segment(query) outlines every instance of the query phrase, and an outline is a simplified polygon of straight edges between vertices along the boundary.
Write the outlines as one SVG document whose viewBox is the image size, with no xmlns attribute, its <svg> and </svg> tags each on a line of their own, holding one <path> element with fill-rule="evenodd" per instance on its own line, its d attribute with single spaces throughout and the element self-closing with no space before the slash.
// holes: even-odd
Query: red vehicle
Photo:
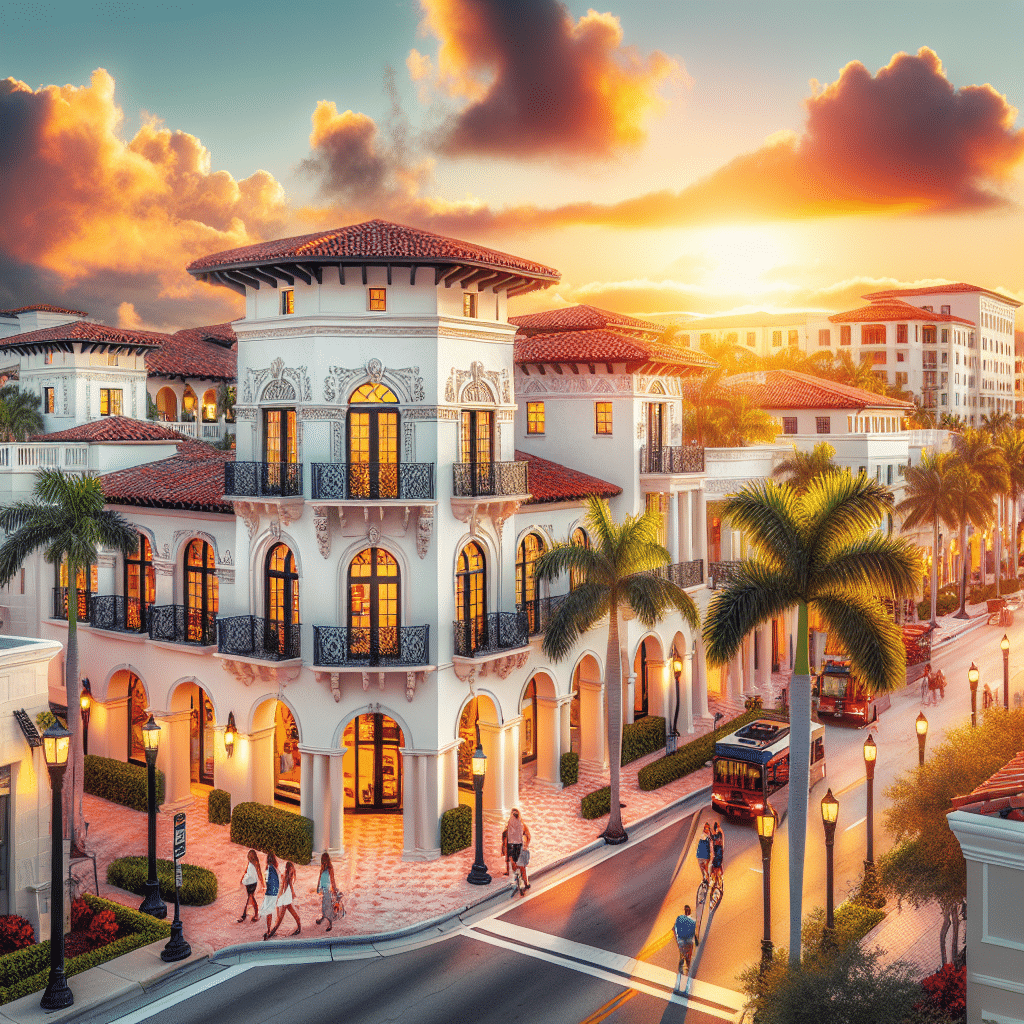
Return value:
<svg viewBox="0 0 1024 1024">
<path fill-rule="evenodd" d="M 852 719 L 863 723 L 876 722 L 879 712 L 889 709 L 891 702 L 888 692 L 873 692 L 853 673 L 849 658 L 835 655 L 826 655 L 824 667 L 815 685 L 815 694 L 818 698 L 818 713 L 821 718 L 828 717 Z"/>
</svg>

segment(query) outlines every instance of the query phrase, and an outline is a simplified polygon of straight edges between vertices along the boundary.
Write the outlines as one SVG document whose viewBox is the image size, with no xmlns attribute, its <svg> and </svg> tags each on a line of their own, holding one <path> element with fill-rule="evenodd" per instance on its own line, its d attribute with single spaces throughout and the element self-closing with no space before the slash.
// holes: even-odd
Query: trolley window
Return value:
<svg viewBox="0 0 1024 1024">
<path fill-rule="evenodd" d="M 726 758 L 717 758 L 714 763 L 715 782 L 728 787 L 754 792 L 761 792 L 761 770 L 760 766 Z"/>
<path fill-rule="evenodd" d="M 846 692 L 849 681 L 849 677 L 845 676 L 825 674 L 821 676 L 821 696 L 826 696 L 836 698 L 842 698 L 846 696 Z"/>
</svg>

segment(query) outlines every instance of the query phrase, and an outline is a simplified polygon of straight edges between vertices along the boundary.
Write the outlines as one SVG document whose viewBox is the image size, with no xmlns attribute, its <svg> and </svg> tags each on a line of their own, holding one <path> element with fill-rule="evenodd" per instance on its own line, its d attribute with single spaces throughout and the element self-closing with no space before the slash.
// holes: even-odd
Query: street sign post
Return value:
<svg viewBox="0 0 1024 1024">
<path fill-rule="evenodd" d="M 186 816 L 184 812 L 179 812 L 174 815 L 173 830 L 173 856 L 175 860 L 179 860 L 184 857 L 186 850 Z"/>
<path fill-rule="evenodd" d="M 186 851 L 186 816 L 184 812 L 179 812 L 174 815 L 173 828 L 173 850 L 175 885 L 175 908 L 170 938 L 160 956 L 166 962 L 175 962 L 191 956 L 191 948 L 183 936 L 180 915 L 180 891 L 182 883 L 182 868 L 180 862 Z"/>
</svg>

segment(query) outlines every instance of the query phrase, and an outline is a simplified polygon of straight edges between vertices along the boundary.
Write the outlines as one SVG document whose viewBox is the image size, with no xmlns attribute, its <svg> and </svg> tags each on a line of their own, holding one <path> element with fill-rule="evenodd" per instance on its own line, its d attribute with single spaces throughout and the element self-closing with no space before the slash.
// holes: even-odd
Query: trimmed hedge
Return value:
<svg viewBox="0 0 1024 1024">
<path fill-rule="evenodd" d="M 641 790 L 649 791 L 659 788 L 704 766 L 712 757 L 716 740 L 749 722 L 762 718 L 778 718 L 780 713 L 761 710 L 746 712 L 723 724 L 714 732 L 698 738 L 678 748 L 676 752 L 659 759 L 641 769 L 638 774 L 638 785 Z"/>
<path fill-rule="evenodd" d="M 95 914 L 105 910 L 111 911 L 119 927 L 129 933 L 104 947 L 68 959 L 65 964 L 66 977 L 70 977 L 156 941 L 170 937 L 171 924 L 167 921 L 160 921 L 111 901 L 85 894 L 83 898 Z M 49 976 L 50 944 L 48 940 L 0 958 L 0 1003 L 6 1003 L 46 988 Z"/>
<path fill-rule="evenodd" d="M 600 789 L 592 792 L 583 797 L 581 801 L 581 816 L 585 819 L 594 819 L 610 813 L 611 793 L 609 785 Z"/>
<path fill-rule="evenodd" d="M 448 855 L 470 847 L 472 843 L 472 828 L 473 810 L 469 805 L 461 804 L 444 812 L 441 817 L 440 826 L 440 843 L 442 855 Z"/>
<path fill-rule="evenodd" d="M 86 792 L 142 812 L 148 811 L 148 788 L 147 776 L 148 768 L 96 755 L 85 755 L 84 788 Z M 156 769 L 156 801 L 158 809 L 164 800 L 165 784 L 163 772 Z"/>
<path fill-rule="evenodd" d="M 217 896 L 218 886 L 216 875 L 208 869 L 196 865 L 181 863 L 182 881 L 180 896 L 181 904 L 189 906 L 203 906 L 214 902 Z M 107 867 L 106 880 L 109 884 L 141 896 L 145 894 L 148 877 L 148 858 L 141 856 L 126 856 L 112 861 Z M 157 877 L 162 898 L 166 901 L 173 902 L 175 893 L 173 860 L 157 859 Z"/>
<path fill-rule="evenodd" d="M 208 819 L 211 824 L 229 824 L 231 819 L 231 796 L 227 791 L 220 789 L 212 789 L 208 797 Z"/>
<path fill-rule="evenodd" d="M 313 837 L 313 821 L 307 817 L 255 802 L 243 802 L 236 806 L 231 814 L 230 839 L 234 843 L 263 852 L 272 852 L 283 861 L 292 861 L 298 865 L 308 865 L 312 859 Z"/>
<path fill-rule="evenodd" d="M 967 603 L 976 604 L 996 598 L 996 587 L 994 582 L 983 586 L 970 586 Z M 1000 584 L 1000 596 L 1004 597 L 1018 592 L 1020 588 L 1020 580 L 1013 578 L 1003 578 Z"/>
<path fill-rule="evenodd" d="M 842 948 L 851 943 L 858 942 L 879 923 L 886 917 L 885 911 L 846 901 L 834 909 L 835 930 L 834 941 L 838 947 Z M 824 938 L 825 911 L 818 906 L 807 916 L 802 927 L 802 940 L 806 949 L 821 946 Z"/>
<path fill-rule="evenodd" d="M 578 783 L 579 763 L 579 757 L 578 753 L 572 752 L 568 752 L 561 755 L 560 762 L 560 780 L 563 788 Z"/>
<path fill-rule="evenodd" d="M 665 729 L 665 718 L 661 716 L 647 716 L 639 720 L 623 726 L 621 759 L 620 764 L 625 765 L 646 755 L 665 747 L 666 740 Z"/>
<path fill-rule="evenodd" d="M 936 615 L 941 616 L 947 615 L 957 608 L 959 603 L 957 595 L 953 593 L 938 593 L 936 601 Z M 930 596 L 917 604 L 918 621 L 925 622 L 930 619 L 931 609 Z"/>
</svg>

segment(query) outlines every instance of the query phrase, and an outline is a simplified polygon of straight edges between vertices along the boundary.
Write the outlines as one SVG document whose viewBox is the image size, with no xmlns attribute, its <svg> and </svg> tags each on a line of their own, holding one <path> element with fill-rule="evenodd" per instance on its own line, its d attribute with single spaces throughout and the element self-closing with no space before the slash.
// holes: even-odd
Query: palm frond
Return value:
<svg viewBox="0 0 1024 1024">
<path fill-rule="evenodd" d="M 624 580 L 621 603 L 631 608 L 639 621 L 647 628 L 655 626 L 669 609 L 677 610 L 695 631 L 700 625 L 700 616 L 691 598 L 674 583 L 655 574 L 645 572 L 634 575 Z"/>
<path fill-rule="evenodd" d="M 850 657 L 853 668 L 868 686 L 875 691 L 892 691 L 906 684 L 906 655 L 900 629 L 888 616 L 876 598 L 863 594 L 822 594 L 814 599 L 814 603 L 829 633 L 833 635 Z"/>
<path fill-rule="evenodd" d="M 919 549 L 905 539 L 894 536 L 889 537 L 873 532 L 853 539 L 829 552 L 827 560 L 814 563 L 814 593 L 866 589 L 884 592 L 887 597 L 910 597 L 917 593 L 923 569 Z"/>
<path fill-rule="evenodd" d="M 552 548 L 542 554 L 535 563 L 535 579 L 540 580 L 553 580 L 564 574 L 576 574 L 580 579 L 597 578 L 605 578 L 609 573 L 611 566 L 600 550 L 589 548 L 581 544 L 565 543 L 556 543 Z"/>
<path fill-rule="evenodd" d="M 725 502 L 723 514 L 734 527 L 744 532 L 760 555 L 781 564 L 789 562 L 794 552 L 802 548 L 802 533 L 799 515 L 799 502 L 797 494 L 791 487 L 770 481 L 749 484 Z"/>
<path fill-rule="evenodd" d="M 545 654 L 555 662 L 559 662 L 569 655 L 582 635 L 592 628 L 609 610 L 609 590 L 605 587 L 585 581 L 563 599 L 553 611 L 548 621 L 542 641 L 542 648 Z"/>
<path fill-rule="evenodd" d="M 818 477 L 810 483 L 801 500 L 801 510 L 806 517 L 807 526 L 806 541 L 809 555 L 816 561 L 819 552 L 825 552 L 848 537 L 877 527 L 883 517 L 892 507 L 892 494 L 880 484 L 862 474 L 855 477 L 850 474 L 840 473 Z"/>
</svg>

